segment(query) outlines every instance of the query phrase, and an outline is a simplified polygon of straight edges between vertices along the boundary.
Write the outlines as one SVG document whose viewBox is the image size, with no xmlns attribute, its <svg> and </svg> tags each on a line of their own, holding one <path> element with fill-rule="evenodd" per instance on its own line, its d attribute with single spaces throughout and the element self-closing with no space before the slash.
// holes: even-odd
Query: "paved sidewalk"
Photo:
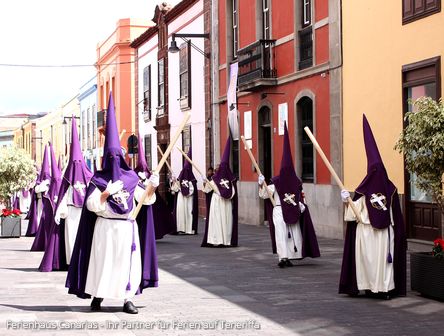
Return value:
<svg viewBox="0 0 444 336">
<path fill-rule="evenodd" d="M 407 297 L 386 301 L 364 298 L 352 298 L 337 294 L 337 289 L 342 253 L 342 241 L 327 239 L 319 239 L 322 257 L 314 260 L 308 259 L 298 262 L 294 268 L 279 269 L 276 265 L 277 261 L 271 252 L 267 228 L 247 225 L 240 225 L 239 248 L 200 248 L 202 234 L 195 236 L 168 236 L 157 243 L 160 272 L 160 288 L 146 290 L 144 294 L 135 298 L 134 302 L 139 308 L 139 314 L 134 316 L 121 312 L 121 301 L 104 300 L 104 312 L 94 313 L 89 311 L 89 300 L 82 300 L 68 294 L 64 286 L 66 272 L 41 273 L 37 270 L 42 256 L 41 252 L 28 252 L 33 238 L 0 238 L 0 335 L 27 335 L 35 332 L 30 327 L 43 329 L 37 335 L 256 335 L 435 335 L 441 332 L 444 313 L 444 303 L 424 298 L 413 292 L 408 292 Z M 35 321 L 26 326 L 22 321 Z M 201 221 L 199 231 L 204 228 Z"/>
</svg>

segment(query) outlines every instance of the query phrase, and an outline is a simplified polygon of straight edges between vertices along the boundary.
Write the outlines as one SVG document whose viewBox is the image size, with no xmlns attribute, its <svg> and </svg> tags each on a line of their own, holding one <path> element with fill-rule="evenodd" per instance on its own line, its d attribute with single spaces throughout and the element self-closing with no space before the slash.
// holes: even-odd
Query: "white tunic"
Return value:
<svg viewBox="0 0 444 336">
<path fill-rule="evenodd" d="M 42 191 L 44 187 L 43 187 L 42 183 L 40 184 L 35 186 L 34 190 L 36 194 L 37 200 L 37 226 L 39 226 L 43 208 L 42 198 L 44 193 L 46 194 L 47 192 L 47 188 L 43 193 Z"/>
<path fill-rule="evenodd" d="M 233 224 L 232 211 L 232 204 L 231 200 L 235 194 L 234 187 L 230 199 L 226 199 L 221 197 L 216 184 L 212 181 L 205 183 L 203 192 L 208 193 L 214 191 L 209 184 L 212 184 L 217 191 L 212 193 L 208 222 L 208 230 L 207 243 L 215 245 L 231 245 L 232 228 Z"/>
<path fill-rule="evenodd" d="M 64 233 L 65 243 L 66 259 L 68 265 L 71 259 L 80 219 L 82 210 L 82 207 L 76 207 L 73 202 L 73 189 L 70 185 L 62 200 L 58 206 L 56 217 L 61 217 L 59 218 L 65 219 L 65 228 Z"/>
<path fill-rule="evenodd" d="M 192 228 L 193 220 L 193 216 L 192 212 L 193 208 L 193 199 L 194 187 L 192 182 L 188 182 L 189 192 L 189 196 L 184 196 L 180 191 L 180 182 L 176 181 L 171 188 L 173 192 L 177 193 L 176 211 L 176 215 L 177 231 L 182 232 L 188 234 L 193 234 L 195 233 Z"/>
<path fill-rule="evenodd" d="M 357 286 L 359 290 L 369 290 L 375 293 L 380 292 L 387 292 L 394 289 L 394 276 L 393 263 L 388 263 L 387 261 L 389 246 L 389 238 L 388 231 L 390 228 L 390 251 L 393 259 L 394 253 L 394 238 L 392 210 L 390 208 L 391 224 L 387 229 L 377 229 L 371 226 L 368 213 L 367 207 L 365 203 L 365 198 L 364 196 L 353 202 L 358 210 L 363 223 L 358 223 L 356 231 L 355 253 Z M 346 221 L 355 221 L 356 217 L 351 207 L 346 207 L 345 218 Z"/>
<path fill-rule="evenodd" d="M 142 270 L 140 244 L 137 223 L 129 220 L 130 214 L 126 214 L 120 215 L 113 212 L 107 202 L 101 203 L 100 198 L 101 194 L 100 190 L 96 188 L 89 196 L 86 203 L 87 208 L 98 215 L 95 225 L 92 244 L 85 289 L 85 292 L 95 297 L 118 299 L 127 299 L 134 296 L 141 282 Z M 136 200 L 140 200 L 144 190 L 138 186 L 135 191 L 134 196 Z M 149 205 L 154 203 L 155 199 L 155 193 L 150 199 L 146 199 L 143 204 Z M 133 234 L 136 247 L 134 252 L 130 251 L 133 240 Z M 126 290 L 128 282 L 130 282 L 131 290 Z M 137 208 L 134 203 L 133 209 Z"/>
<path fill-rule="evenodd" d="M 29 209 L 31 202 L 31 195 L 28 191 L 28 196 L 25 197 L 21 191 L 19 193 L 19 205 L 21 213 L 26 212 L 26 214 L 29 210 Z"/>
<path fill-rule="evenodd" d="M 274 199 L 275 203 L 273 210 L 273 220 L 275 231 L 275 237 L 277 253 L 280 260 L 285 258 L 292 259 L 298 259 L 302 258 L 302 235 L 299 222 L 294 224 L 286 224 L 284 220 L 279 196 L 275 189 L 275 185 L 269 185 L 268 188 Z M 264 187 L 259 187 L 259 196 L 264 199 L 269 198 L 269 194 Z M 295 252 L 295 245 L 297 250 Z"/>
</svg>

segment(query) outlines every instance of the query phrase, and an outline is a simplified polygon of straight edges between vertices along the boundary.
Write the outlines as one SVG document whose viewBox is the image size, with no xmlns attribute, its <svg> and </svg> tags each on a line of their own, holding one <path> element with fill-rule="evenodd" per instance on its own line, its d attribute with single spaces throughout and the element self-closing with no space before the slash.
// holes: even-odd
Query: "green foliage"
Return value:
<svg viewBox="0 0 444 336">
<path fill-rule="evenodd" d="M 406 112 L 405 120 L 407 125 L 401 134 L 395 146 L 395 149 L 405 154 L 405 166 L 408 171 L 417 175 L 416 186 L 431 195 L 431 196 L 444 214 L 444 199 L 442 195 L 442 185 L 441 181 L 444 170 L 444 107 L 443 100 L 436 101 L 429 97 L 422 97 L 412 103 L 414 108 L 412 112 Z"/>
<path fill-rule="evenodd" d="M 23 188 L 28 188 L 35 180 L 37 174 L 34 162 L 23 149 L 12 147 L 5 147 L 0 149 L 0 202 L 7 203 L 15 192 L 17 192 Z"/>
</svg>

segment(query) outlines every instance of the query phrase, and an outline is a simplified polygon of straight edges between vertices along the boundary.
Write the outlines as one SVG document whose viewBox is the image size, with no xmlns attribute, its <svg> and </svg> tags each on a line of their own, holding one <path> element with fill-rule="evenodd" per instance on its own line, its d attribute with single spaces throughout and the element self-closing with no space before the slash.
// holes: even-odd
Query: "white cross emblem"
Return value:
<svg viewBox="0 0 444 336">
<path fill-rule="evenodd" d="M 129 192 L 125 190 L 120 190 L 120 191 L 113 195 L 112 194 L 113 199 L 117 202 L 118 205 L 123 204 L 125 210 L 129 209 L 128 208 L 127 200 L 129 197 Z"/>
<path fill-rule="evenodd" d="M 57 203 L 58 197 L 58 195 L 55 195 L 54 198 L 54 203 Z"/>
<path fill-rule="evenodd" d="M 82 195 L 80 196 L 84 196 L 84 191 L 82 191 L 86 188 L 85 184 L 82 183 L 78 181 L 77 180 L 73 187 L 77 191 Z"/>
<path fill-rule="evenodd" d="M 225 179 L 221 179 L 220 184 L 221 185 L 227 189 L 229 189 L 229 181 Z"/>
<path fill-rule="evenodd" d="M 296 194 L 293 194 L 285 193 L 284 203 L 285 201 L 288 204 L 292 204 L 290 205 L 296 206 L 296 202 L 294 201 L 295 195 Z"/>
<path fill-rule="evenodd" d="M 188 187 L 188 182 L 190 182 L 186 180 L 182 180 L 181 184 L 183 185 L 181 186 Z"/>
<path fill-rule="evenodd" d="M 371 205 L 375 208 L 379 210 L 381 210 L 381 209 L 385 211 L 387 210 L 386 205 L 387 203 L 386 198 L 383 194 L 379 193 L 375 194 L 372 194 L 370 199 Z"/>
</svg>

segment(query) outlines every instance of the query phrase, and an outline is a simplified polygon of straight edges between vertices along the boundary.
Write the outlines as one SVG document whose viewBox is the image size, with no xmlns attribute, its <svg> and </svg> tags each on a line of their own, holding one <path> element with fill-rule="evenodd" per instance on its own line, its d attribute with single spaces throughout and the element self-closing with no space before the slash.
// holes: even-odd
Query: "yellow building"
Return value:
<svg viewBox="0 0 444 336">
<path fill-rule="evenodd" d="M 370 123 L 389 176 L 398 189 L 401 196 L 408 236 L 411 241 L 420 240 L 430 241 L 441 235 L 443 231 L 439 212 L 426 195 L 410 185 L 409 174 L 404 171 L 403 157 L 393 149 L 403 127 L 403 116 L 410 107 L 406 102 L 408 98 L 417 98 L 426 94 L 436 99 L 442 96 L 441 78 L 443 74 L 441 68 L 441 58 L 444 53 L 444 14 L 441 10 L 441 0 L 431 0 L 419 2 L 413 0 L 393 1 L 381 0 L 367 1 L 346 0 L 342 2 L 343 16 L 343 142 L 344 178 L 346 187 L 351 190 L 355 189 L 366 174 L 366 161 L 362 129 L 362 116 L 364 112 Z"/>
</svg>

